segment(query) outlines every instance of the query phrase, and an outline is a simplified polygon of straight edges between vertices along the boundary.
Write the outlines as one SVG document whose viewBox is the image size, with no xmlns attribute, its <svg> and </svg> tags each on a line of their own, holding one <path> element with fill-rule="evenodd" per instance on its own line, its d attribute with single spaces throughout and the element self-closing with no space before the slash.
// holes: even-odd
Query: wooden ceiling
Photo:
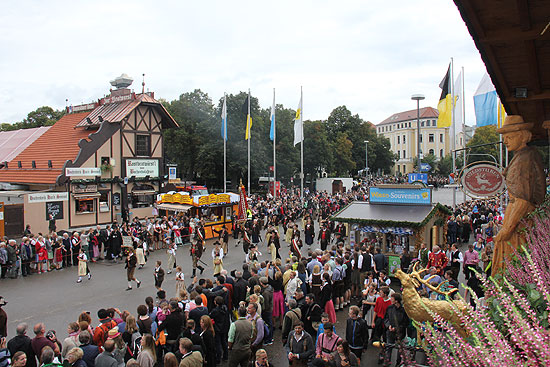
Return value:
<svg viewBox="0 0 550 367">
<path fill-rule="evenodd" d="M 541 127 L 544 121 L 550 121 L 550 0 L 454 0 L 487 68 L 487 70 L 508 114 L 522 115 L 525 121 L 535 123 L 534 140 L 547 139 L 547 131 Z M 522 89 L 527 91 L 526 97 L 521 95 Z"/>
</svg>

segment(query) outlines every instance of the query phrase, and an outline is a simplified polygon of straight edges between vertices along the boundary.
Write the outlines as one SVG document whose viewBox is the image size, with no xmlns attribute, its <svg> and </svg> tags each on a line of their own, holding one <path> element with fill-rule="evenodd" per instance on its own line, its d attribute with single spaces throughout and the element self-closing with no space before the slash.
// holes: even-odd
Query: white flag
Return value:
<svg viewBox="0 0 550 367">
<path fill-rule="evenodd" d="M 462 87 L 463 86 L 462 75 L 462 70 L 458 76 L 455 82 L 455 111 L 454 109 L 455 117 L 455 124 L 454 129 L 456 146 L 459 147 L 459 135 L 463 128 L 464 121 L 463 108 L 463 101 L 464 95 Z"/>
<path fill-rule="evenodd" d="M 302 130 L 303 132 L 303 126 L 302 105 L 302 98 L 301 96 L 300 101 L 296 112 L 296 116 L 294 120 L 294 145 L 296 145 L 301 142 L 303 141 Z"/>
</svg>

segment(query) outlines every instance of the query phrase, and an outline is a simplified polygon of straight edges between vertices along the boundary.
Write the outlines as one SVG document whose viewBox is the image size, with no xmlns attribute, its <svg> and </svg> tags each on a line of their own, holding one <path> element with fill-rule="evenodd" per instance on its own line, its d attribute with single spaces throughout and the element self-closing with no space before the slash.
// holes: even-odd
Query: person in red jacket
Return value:
<svg viewBox="0 0 550 367">
<path fill-rule="evenodd" d="M 390 292 L 389 287 L 382 287 L 380 290 L 380 297 L 378 297 L 375 304 L 372 325 L 373 330 L 372 337 L 373 340 L 379 340 L 384 334 L 384 324 L 383 320 L 387 309 L 391 304 L 391 300 L 389 296 Z"/>
<path fill-rule="evenodd" d="M 430 254 L 429 252 L 427 268 L 434 267 L 436 268 L 438 274 L 441 276 L 443 275 L 443 271 L 447 265 L 448 263 L 448 259 L 444 252 L 440 250 L 440 246 L 434 245 L 433 250 Z"/>
</svg>

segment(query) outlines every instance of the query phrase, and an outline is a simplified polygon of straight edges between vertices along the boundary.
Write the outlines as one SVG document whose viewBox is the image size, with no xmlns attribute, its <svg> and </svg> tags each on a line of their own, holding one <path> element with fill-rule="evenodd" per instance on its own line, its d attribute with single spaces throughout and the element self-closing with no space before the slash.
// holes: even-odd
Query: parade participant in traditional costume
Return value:
<svg viewBox="0 0 550 367">
<path fill-rule="evenodd" d="M 155 288 L 156 286 L 157 291 L 163 290 L 162 289 L 162 284 L 164 280 L 165 274 L 165 272 L 163 268 L 162 270 L 161 264 L 162 264 L 160 260 L 156 260 L 156 266 L 154 272 Z"/>
<path fill-rule="evenodd" d="M 198 268 L 202 275 L 204 268 L 197 264 L 202 256 L 204 247 L 204 230 L 202 226 L 199 222 L 195 229 L 195 240 L 192 244 L 190 250 L 192 258 L 193 269 L 192 276 L 194 277 L 196 274 L 196 269 Z"/>
<path fill-rule="evenodd" d="M 296 256 L 299 261 L 301 258 L 300 247 L 301 249 L 302 245 L 301 241 L 299 237 L 299 234 L 295 234 L 291 242 L 291 247 L 289 252 L 290 256 Z"/>
<path fill-rule="evenodd" d="M 322 251 L 326 250 L 328 244 L 330 240 L 330 231 L 327 226 L 325 222 L 323 222 L 322 227 L 320 231 L 318 237 L 319 242 L 320 240 L 320 246 Z"/>
<path fill-rule="evenodd" d="M 144 245 L 144 241 L 143 243 L 138 239 L 140 238 L 136 237 L 132 236 L 135 248 L 137 260 L 137 263 L 141 269 L 146 264 L 145 251 L 143 247 Z"/>
<path fill-rule="evenodd" d="M 250 234 L 250 230 L 249 229 L 244 227 L 245 226 L 241 226 L 241 230 L 243 234 L 243 239 L 242 237 L 243 245 L 243 250 L 245 254 L 247 254 L 250 246 L 251 246 Z"/>
<path fill-rule="evenodd" d="M 180 297 L 180 293 L 186 289 L 185 286 L 185 277 L 183 272 L 181 266 L 176 267 L 176 278 L 175 276 L 176 284 L 176 297 Z"/>
<path fill-rule="evenodd" d="M 219 241 L 221 242 L 221 246 L 223 251 L 223 257 L 227 256 L 228 252 L 228 246 L 229 234 L 228 230 L 224 227 L 223 227 L 219 230 L 221 231 L 213 230 L 213 231 L 219 235 Z"/>
<path fill-rule="evenodd" d="M 280 245 L 280 238 L 277 230 L 273 229 L 269 238 L 269 243 L 268 243 L 271 254 L 272 260 L 273 263 L 278 258 L 280 259 L 281 257 L 279 253 Z"/>
<path fill-rule="evenodd" d="M 168 269 L 167 273 L 169 274 L 171 273 L 173 268 L 177 267 L 176 261 L 177 245 L 175 244 L 171 244 L 173 245 L 170 245 L 167 251 L 168 257 L 168 262 L 167 269 Z"/>
<path fill-rule="evenodd" d="M 305 239 L 305 243 L 309 246 L 313 245 L 314 237 L 314 227 L 312 219 L 308 216 L 307 221 L 307 222 L 304 229 Z"/>
<path fill-rule="evenodd" d="M 140 287 L 141 283 L 137 278 L 135 278 L 134 274 L 137 262 L 137 258 L 132 247 L 131 249 L 130 247 L 126 261 L 125 269 L 127 269 L 127 273 L 128 287 L 126 290 L 131 290 L 132 288 L 132 284 L 131 282 L 132 280 L 136 282 L 138 288 Z"/>
<path fill-rule="evenodd" d="M 83 282 L 82 281 L 82 276 L 88 276 L 88 280 L 92 279 L 91 278 L 91 274 L 88 267 L 88 258 L 84 250 L 81 248 L 77 257 L 78 263 L 78 278 L 77 283 Z"/>
<path fill-rule="evenodd" d="M 217 240 L 214 245 L 215 245 L 214 249 L 212 250 L 213 266 L 213 271 L 214 277 L 216 277 L 220 274 L 223 269 L 223 261 L 224 253 L 222 249 L 220 248 L 220 244 Z"/>
</svg>

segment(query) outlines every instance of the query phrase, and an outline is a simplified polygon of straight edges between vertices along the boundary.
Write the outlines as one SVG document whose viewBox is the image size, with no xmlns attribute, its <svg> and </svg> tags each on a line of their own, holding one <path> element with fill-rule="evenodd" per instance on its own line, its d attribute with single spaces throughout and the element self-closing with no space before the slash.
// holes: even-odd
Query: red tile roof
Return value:
<svg viewBox="0 0 550 367">
<path fill-rule="evenodd" d="M 401 112 L 394 114 L 378 124 L 379 125 L 389 123 L 393 123 L 412 120 L 417 118 L 417 109 Z M 420 118 L 437 118 L 439 114 L 438 110 L 431 107 L 420 108 Z"/>
<path fill-rule="evenodd" d="M 8 169 L 4 168 L 0 169 L 0 182 L 39 184 L 55 184 L 57 178 L 62 172 L 63 166 L 67 160 L 74 160 L 80 149 L 77 143 L 82 139 L 87 139 L 88 135 L 94 132 L 89 130 L 81 129 L 75 129 L 76 124 L 83 120 L 91 112 L 84 112 L 80 113 L 74 113 L 65 115 L 51 127 L 32 144 L 14 158 L 8 164 Z M 52 160 L 53 168 L 48 169 L 48 160 Z M 33 159 L 36 163 L 36 169 L 31 168 Z M 22 168 L 18 169 L 18 161 L 22 162 Z"/>
</svg>

